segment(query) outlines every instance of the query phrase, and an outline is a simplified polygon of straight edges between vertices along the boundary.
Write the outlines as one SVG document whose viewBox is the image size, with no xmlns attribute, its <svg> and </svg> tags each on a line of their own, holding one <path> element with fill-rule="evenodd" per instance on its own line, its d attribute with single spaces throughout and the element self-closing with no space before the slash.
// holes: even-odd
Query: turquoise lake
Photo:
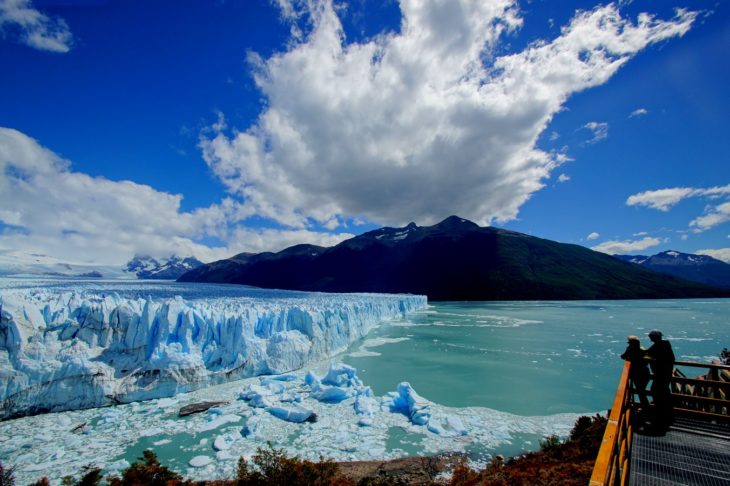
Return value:
<svg viewBox="0 0 730 486">
<path fill-rule="evenodd" d="M 584 301 L 542 302 L 439 302 L 431 304 L 429 310 L 413 315 L 406 321 L 380 327 L 369 335 L 366 340 L 352 346 L 344 361 L 356 367 L 360 376 L 378 394 L 393 390 L 399 381 L 408 380 L 422 396 L 443 405 L 457 407 L 480 406 L 521 415 L 543 415 L 565 412 L 588 412 L 604 410 L 610 407 L 623 363 L 619 357 L 626 347 L 626 335 L 637 334 L 646 348 L 651 344 L 646 334 L 653 328 L 661 329 L 672 344 L 677 359 L 707 362 L 718 356 L 723 347 L 730 347 L 730 299 L 699 300 Z"/>
</svg>

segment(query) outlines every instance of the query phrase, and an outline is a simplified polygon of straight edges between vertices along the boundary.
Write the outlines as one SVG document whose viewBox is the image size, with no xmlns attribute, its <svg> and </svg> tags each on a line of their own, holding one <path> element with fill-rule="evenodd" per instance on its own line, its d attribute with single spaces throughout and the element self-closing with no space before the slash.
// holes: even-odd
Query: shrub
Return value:
<svg viewBox="0 0 730 486">
<path fill-rule="evenodd" d="M 161 465 L 155 454 L 150 450 L 145 450 L 142 456 L 128 468 L 124 470 L 121 478 L 113 477 L 109 481 L 110 486 L 140 486 L 144 485 L 155 486 L 176 486 L 186 484 L 192 484 L 188 481 L 184 481 L 180 475 Z"/>
<path fill-rule="evenodd" d="M 530 486 L 534 485 L 551 486 L 583 486 L 588 483 L 607 422 L 607 418 L 597 415 L 593 417 L 580 417 L 576 422 L 568 439 L 564 442 L 554 435 L 540 441 L 541 451 L 510 459 L 506 463 L 498 456 L 482 471 L 472 471 L 463 462 L 454 470 L 450 485 L 455 486 Z"/>
<path fill-rule="evenodd" d="M 539 444 L 541 451 L 546 452 L 552 451 L 556 449 L 561 445 L 561 441 L 558 436 L 553 434 L 540 440 Z"/>
<path fill-rule="evenodd" d="M 301 485 L 324 486 L 344 485 L 351 484 L 349 480 L 338 476 L 338 466 L 335 462 L 321 458 L 319 462 L 314 462 L 297 458 L 290 458 L 285 455 L 282 449 L 265 449 L 259 448 L 253 459 L 254 464 L 258 470 L 249 469 L 247 461 L 243 458 L 239 459 L 237 471 L 236 484 L 240 486 L 291 485 Z"/>
<path fill-rule="evenodd" d="M 83 475 L 79 481 L 77 481 L 71 476 L 64 477 L 61 484 L 64 486 L 98 486 L 103 478 L 100 468 L 95 467 L 92 465 L 87 465 L 82 468 Z M 45 480 L 48 481 L 45 477 L 38 482 Z M 37 482 L 36 485 L 40 486 Z"/>
</svg>

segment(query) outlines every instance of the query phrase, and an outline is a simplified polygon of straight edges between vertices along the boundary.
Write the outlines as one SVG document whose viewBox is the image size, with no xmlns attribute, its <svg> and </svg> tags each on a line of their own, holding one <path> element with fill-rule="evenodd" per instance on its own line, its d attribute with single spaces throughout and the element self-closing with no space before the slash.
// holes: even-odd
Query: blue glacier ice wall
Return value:
<svg viewBox="0 0 730 486">
<path fill-rule="evenodd" d="M 401 318 L 409 312 L 427 307 L 425 296 L 372 294 L 308 294 L 304 297 L 238 297 L 190 299 L 175 298 L 137 298 L 82 288 L 74 290 L 46 288 L 4 288 L 0 294 L 0 418 L 45 412 L 94 407 L 171 396 L 210 385 L 256 375 L 282 373 L 300 368 L 312 361 L 334 355 L 384 321 Z"/>
</svg>

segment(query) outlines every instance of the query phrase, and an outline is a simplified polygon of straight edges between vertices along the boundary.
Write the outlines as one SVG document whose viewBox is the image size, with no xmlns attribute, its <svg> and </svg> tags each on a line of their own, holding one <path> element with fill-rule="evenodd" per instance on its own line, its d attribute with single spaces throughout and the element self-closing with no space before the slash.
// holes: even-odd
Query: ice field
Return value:
<svg viewBox="0 0 730 486">
<path fill-rule="evenodd" d="M 82 465 L 93 464 L 109 472 L 119 472 L 149 447 L 157 453 L 162 463 L 194 479 L 234 477 L 238 456 L 251 457 L 257 449 L 270 443 L 290 454 L 315 460 L 322 456 L 338 460 L 360 460 L 390 458 L 419 453 L 425 454 L 443 451 L 470 451 L 488 453 L 519 438 L 537 445 L 539 438 L 555 433 L 563 436 L 568 433 L 578 415 L 569 413 L 535 417 L 524 417 L 480 407 L 455 408 L 438 405 L 418 396 L 413 389 L 405 385 L 382 396 L 377 396 L 353 374 L 354 379 L 345 379 L 340 386 L 320 383 L 319 394 L 311 384 L 312 374 L 301 371 L 274 379 L 267 377 L 251 378 L 165 398 L 110 407 L 46 414 L 0 422 L 0 455 L 5 463 L 15 465 L 18 484 L 26 484 L 45 475 L 56 480 L 68 474 L 78 473 Z M 205 400 L 225 400 L 229 403 L 186 417 L 178 417 L 180 407 Z M 282 419 L 279 409 L 298 409 L 314 412 L 317 422 L 301 422 Z M 321 392 L 321 386 L 331 391 L 328 400 Z"/>
</svg>

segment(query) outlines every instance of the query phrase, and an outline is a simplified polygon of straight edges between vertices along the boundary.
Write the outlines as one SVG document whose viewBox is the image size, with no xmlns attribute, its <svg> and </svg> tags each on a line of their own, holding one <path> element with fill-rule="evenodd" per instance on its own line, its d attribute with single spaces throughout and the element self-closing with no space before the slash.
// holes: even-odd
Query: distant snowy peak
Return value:
<svg viewBox="0 0 730 486">
<path fill-rule="evenodd" d="M 684 279 L 722 288 L 730 288 L 730 265 L 707 255 L 690 254 L 669 250 L 651 256 L 633 255 L 613 255 L 618 259 L 628 262 L 637 264 L 655 271 Z"/>
<path fill-rule="evenodd" d="M 413 222 L 403 228 L 397 228 L 385 227 L 371 232 L 376 240 L 382 240 L 396 242 L 406 239 L 410 234 L 418 230 L 418 226 Z"/>
<path fill-rule="evenodd" d="M 623 261 L 636 264 L 642 264 L 650 257 L 642 255 L 621 255 L 615 254 L 614 257 Z"/>
<path fill-rule="evenodd" d="M 204 264 L 193 256 L 184 258 L 173 255 L 168 258 L 159 260 L 147 255 L 143 256 L 135 255 L 135 257 L 127 263 L 124 270 L 129 273 L 135 274 L 139 279 L 176 279 L 188 271 L 199 267 Z"/>
<path fill-rule="evenodd" d="M 99 264 L 88 262 L 70 262 L 51 256 L 20 249 L 13 250 L 0 250 L 0 275 L 15 276 L 21 275 L 30 276 L 40 276 L 54 278 L 76 278 L 80 279 L 97 278 L 130 278 L 129 274 L 125 273 L 119 264 Z"/>
<path fill-rule="evenodd" d="M 671 251 L 662 252 L 647 258 L 647 261 L 653 264 L 676 265 L 689 265 L 693 266 L 698 265 L 704 265 L 717 263 L 722 264 L 723 262 L 712 257 L 705 255 L 689 254 L 670 250 Z"/>
</svg>

